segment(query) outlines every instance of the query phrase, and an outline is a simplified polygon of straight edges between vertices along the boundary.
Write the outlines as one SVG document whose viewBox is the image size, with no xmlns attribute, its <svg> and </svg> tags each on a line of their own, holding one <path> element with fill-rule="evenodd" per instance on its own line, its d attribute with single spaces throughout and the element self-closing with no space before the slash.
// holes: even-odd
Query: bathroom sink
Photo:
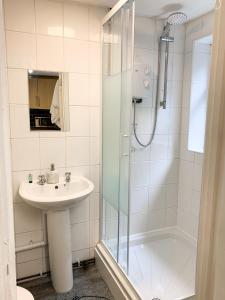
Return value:
<svg viewBox="0 0 225 300">
<path fill-rule="evenodd" d="M 73 286 L 72 255 L 71 230 L 70 209 L 71 208 L 77 209 L 74 205 L 83 199 L 87 198 L 91 194 L 94 189 L 94 184 L 84 177 L 80 176 L 72 176 L 70 182 L 66 182 L 64 178 L 61 178 L 59 184 L 45 184 L 41 185 L 36 182 L 32 183 L 28 183 L 27 181 L 22 182 L 19 189 L 19 195 L 29 204 L 40 209 L 44 210 L 47 216 L 47 227 L 48 245 L 50 264 L 51 276 L 53 285 L 57 293 L 65 293 L 71 290 Z"/>
<path fill-rule="evenodd" d="M 24 200 L 24 201 L 33 206 L 43 210 L 54 210 L 70 208 L 78 201 L 84 199 L 90 195 L 94 188 L 94 184 L 84 177 L 80 176 L 81 177 L 72 177 L 70 182 L 66 183 L 63 179 L 57 184 L 48 184 L 40 185 L 36 182 L 32 183 L 28 183 L 27 181 L 22 182 L 19 189 L 19 194 Z"/>
</svg>

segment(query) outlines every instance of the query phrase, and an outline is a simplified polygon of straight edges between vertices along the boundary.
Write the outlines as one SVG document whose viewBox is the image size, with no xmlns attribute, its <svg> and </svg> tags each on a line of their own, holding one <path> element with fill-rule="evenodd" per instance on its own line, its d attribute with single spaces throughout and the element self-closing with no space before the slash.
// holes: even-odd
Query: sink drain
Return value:
<svg viewBox="0 0 225 300">
<path fill-rule="evenodd" d="M 152 298 L 152 300 L 161 300 L 158 298 Z"/>
</svg>

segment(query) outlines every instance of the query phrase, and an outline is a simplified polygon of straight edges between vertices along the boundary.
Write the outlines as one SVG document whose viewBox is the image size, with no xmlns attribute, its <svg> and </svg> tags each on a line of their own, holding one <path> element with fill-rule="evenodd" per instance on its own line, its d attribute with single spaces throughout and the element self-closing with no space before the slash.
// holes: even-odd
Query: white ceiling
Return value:
<svg viewBox="0 0 225 300">
<path fill-rule="evenodd" d="M 166 17 L 170 13 L 177 11 L 181 11 L 187 14 L 189 20 L 195 18 L 212 10 L 215 4 L 215 0 L 174 0 L 175 2 L 172 0 L 136 0 L 136 13 L 139 15 L 153 17 L 154 16 Z M 92 5 L 107 7 L 112 8 L 114 4 L 118 2 L 118 0 L 74 0 L 83 3 L 86 3 Z M 72 2 L 73 0 L 67 0 Z"/>
</svg>

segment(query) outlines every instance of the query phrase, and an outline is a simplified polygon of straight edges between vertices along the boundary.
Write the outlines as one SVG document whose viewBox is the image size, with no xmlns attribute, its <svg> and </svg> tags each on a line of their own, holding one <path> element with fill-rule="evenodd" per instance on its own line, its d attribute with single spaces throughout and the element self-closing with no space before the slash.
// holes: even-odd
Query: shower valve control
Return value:
<svg viewBox="0 0 225 300">
<path fill-rule="evenodd" d="M 144 85 L 145 88 L 149 88 L 150 82 L 149 84 L 149 80 L 146 79 L 143 81 Z"/>
<path fill-rule="evenodd" d="M 160 102 L 160 106 L 164 108 L 162 109 L 166 109 L 166 101 L 164 100 Z"/>
</svg>

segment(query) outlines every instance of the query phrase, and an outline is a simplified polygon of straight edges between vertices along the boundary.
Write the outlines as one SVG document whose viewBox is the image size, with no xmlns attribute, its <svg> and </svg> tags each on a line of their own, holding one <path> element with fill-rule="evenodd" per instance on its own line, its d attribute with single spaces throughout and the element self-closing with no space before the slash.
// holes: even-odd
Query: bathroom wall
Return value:
<svg viewBox="0 0 225 300">
<path fill-rule="evenodd" d="M 29 172 L 35 176 L 46 171 L 53 161 L 62 176 L 67 169 L 74 175 L 83 175 L 91 179 L 95 185 L 95 192 L 90 198 L 78 204 L 76 208 L 71 211 L 71 222 L 73 261 L 81 260 L 90 258 L 94 256 L 93 248 L 98 240 L 99 224 L 99 158 L 100 104 L 100 75 L 101 71 L 100 56 L 100 40 L 101 20 L 105 13 L 105 9 L 86 6 L 74 3 L 42 0 L 5 0 L 5 18 L 9 91 L 11 136 L 12 167 L 15 225 L 15 235 L 17 247 L 41 241 L 44 235 L 43 218 L 42 212 L 24 203 L 18 195 L 18 188 L 21 181 L 27 178 Z M 33 69 L 69 72 L 70 132 L 30 132 L 29 126 L 27 69 Z M 17 277 L 21 278 L 48 270 L 47 250 L 39 248 L 17 254 Z"/>
<path fill-rule="evenodd" d="M 173 26 L 170 36 L 174 36 L 175 40 L 174 44 L 170 44 L 169 68 L 168 81 L 168 99 L 166 111 L 159 107 L 156 133 L 152 145 L 145 149 L 141 149 L 137 144 L 133 137 L 133 144 L 131 164 L 131 234 L 139 233 L 170 226 L 176 225 L 177 221 L 178 190 L 179 148 L 180 140 L 180 132 L 181 128 L 180 124 L 182 100 L 183 67 L 184 59 L 185 26 Z M 143 98 L 143 104 L 137 104 L 137 130 L 138 136 L 145 144 L 149 139 L 149 135 L 153 128 L 152 123 L 156 91 L 158 44 L 159 37 L 162 33 L 164 23 L 148 18 L 135 17 L 135 39 L 133 89 L 133 96 Z M 161 77 L 160 96 L 162 100 L 163 82 Z M 162 55 L 162 75 L 164 71 L 164 55 Z"/>
<path fill-rule="evenodd" d="M 181 134 L 180 157 L 179 180 L 178 214 L 178 227 L 195 239 L 197 238 L 198 230 L 199 213 L 200 205 L 201 182 L 202 174 L 202 169 L 204 154 L 199 153 L 188 150 L 188 135 L 189 121 L 190 99 L 191 94 L 192 72 L 193 44 L 194 41 L 201 38 L 212 34 L 213 28 L 213 13 L 208 14 L 188 23 L 186 31 L 185 50 L 184 80 L 183 87 L 182 118 Z M 202 55 L 206 55 L 201 53 L 199 57 L 199 70 L 200 70 L 203 59 Z"/>
</svg>

